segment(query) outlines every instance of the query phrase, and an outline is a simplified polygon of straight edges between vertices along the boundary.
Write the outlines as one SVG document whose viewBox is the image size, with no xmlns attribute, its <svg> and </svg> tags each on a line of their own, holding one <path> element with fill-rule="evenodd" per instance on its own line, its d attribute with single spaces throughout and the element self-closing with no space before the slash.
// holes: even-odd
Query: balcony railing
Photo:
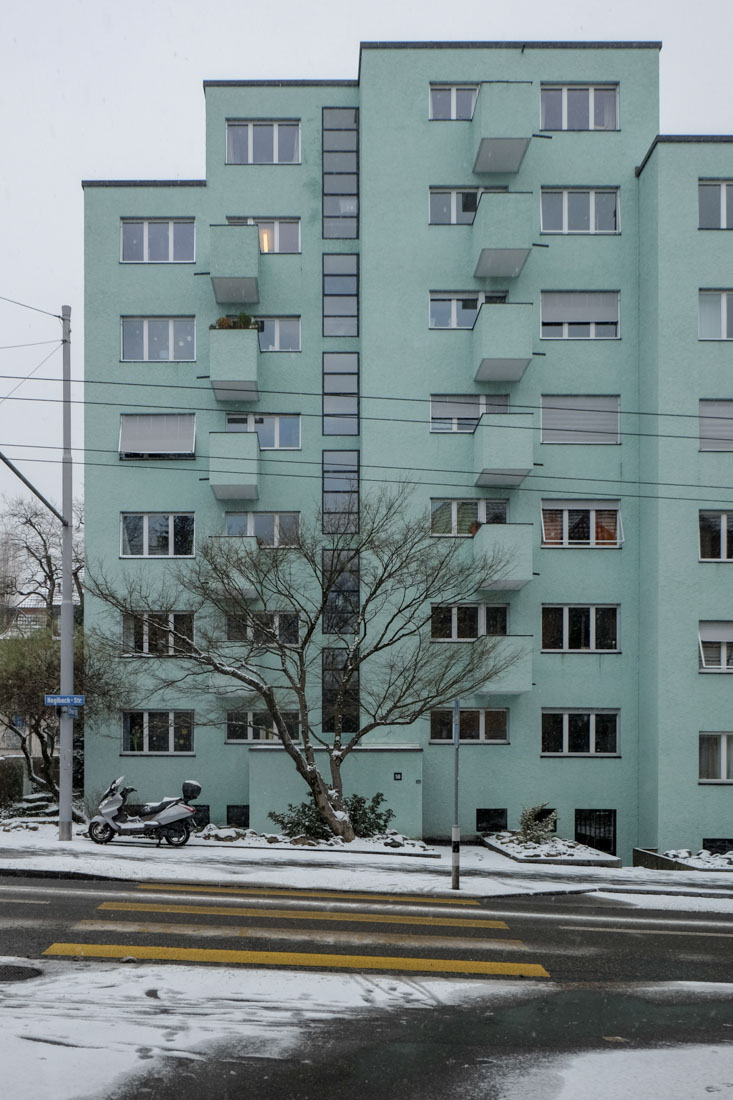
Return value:
<svg viewBox="0 0 733 1100">
<path fill-rule="evenodd" d="M 519 381 L 532 358 L 533 306 L 529 303 L 515 303 L 493 304 L 487 303 L 482 306 L 473 329 L 475 376 L 477 382 Z"/>
<path fill-rule="evenodd" d="M 476 278 L 516 278 L 521 272 L 530 253 L 533 220 L 532 211 L 533 195 L 524 191 L 485 192 L 481 197 L 473 224 L 472 273 Z"/>
<path fill-rule="evenodd" d="M 533 414 L 513 413 L 486 413 L 481 418 L 474 434 L 474 459 L 476 474 L 475 484 L 481 487 L 492 486 L 517 487 L 533 469 Z"/>
<path fill-rule="evenodd" d="M 529 145 L 535 125 L 534 120 L 539 110 L 539 92 L 537 86 L 529 82 L 486 82 L 481 85 L 473 117 L 474 146 L 476 150 L 473 172 L 477 174 L 512 174 L 518 172 Z"/>
<path fill-rule="evenodd" d="M 218 303 L 247 305 L 259 302 L 259 290 L 258 279 L 260 254 L 259 241 L 259 231 L 257 225 L 212 225 L 210 229 L 210 277 L 215 298 Z"/>
<path fill-rule="evenodd" d="M 211 386 L 218 401 L 234 401 L 253 402 L 259 399 L 258 382 L 259 348 L 258 343 L 258 331 L 251 329 L 211 329 L 209 333 L 209 357 Z"/>
<path fill-rule="evenodd" d="M 259 444 L 258 435 L 254 432 L 209 432 L 209 480 L 212 491 L 218 500 L 252 500 L 258 498 Z"/>
</svg>

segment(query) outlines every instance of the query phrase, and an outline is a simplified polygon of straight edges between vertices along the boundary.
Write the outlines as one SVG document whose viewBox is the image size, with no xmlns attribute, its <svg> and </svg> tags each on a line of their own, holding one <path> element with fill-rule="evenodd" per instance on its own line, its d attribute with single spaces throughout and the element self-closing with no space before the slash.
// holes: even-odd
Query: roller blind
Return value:
<svg viewBox="0 0 733 1100">
<path fill-rule="evenodd" d="M 598 322 L 605 323 L 618 321 L 618 292 L 542 292 L 542 323 L 583 323 Z"/>
<path fill-rule="evenodd" d="M 152 454 L 193 455 L 195 440 L 195 414 L 121 414 L 119 454 Z"/>
<path fill-rule="evenodd" d="M 619 443 L 619 395 L 542 395 L 542 443 Z"/>
<path fill-rule="evenodd" d="M 714 451 L 733 451 L 733 400 L 700 400 L 699 405 L 699 415 L 700 449 Z"/>
</svg>

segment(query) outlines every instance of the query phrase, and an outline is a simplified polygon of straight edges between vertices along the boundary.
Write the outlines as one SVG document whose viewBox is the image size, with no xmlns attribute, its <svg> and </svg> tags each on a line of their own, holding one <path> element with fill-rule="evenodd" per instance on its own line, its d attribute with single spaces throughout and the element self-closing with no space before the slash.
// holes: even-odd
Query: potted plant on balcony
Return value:
<svg viewBox="0 0 733 1100">
<path fill-rule="evenodd" d="M 248 329 L 257 331 L 261 331 L 261 322 L 257 319 L 241 311 L 237 316 L 227 315 L 218 318 L 215 323 L 213 323 L 208 327 L 213 330 L 239 330 Z"/>
</svg>

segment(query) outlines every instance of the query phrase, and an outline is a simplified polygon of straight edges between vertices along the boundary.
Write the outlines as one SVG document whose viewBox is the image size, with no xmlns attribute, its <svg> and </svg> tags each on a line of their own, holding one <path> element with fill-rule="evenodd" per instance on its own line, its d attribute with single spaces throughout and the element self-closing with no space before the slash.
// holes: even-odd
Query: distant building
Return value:
<svg viewBox="0 0 733 1100">
<path fill-rule="evenodd" d="M 461 703 L 461 825 L 464 833 L 517 826 L 522 807 L 544 801 L 558 810 L 558 831 L 629 858 L 632 846 L 732 846 L 733 722 L 733 389 L 733 138 L 658 136 L 658 43 L 365 43 L 357 81 L 206 81 L 207 179 L 190 181 L 86 181 L 86 536 L 88 552 L 112 576 L 159 577 L 171 560 L 191 557 L 206 534 L 277 536 L 305 512 L 340 508 L 349 490 L 405 476 L 413 480 L 437 538 L 475 538 L 480 548 L 504 547 L 514 562 L 503 589 L 453 615 L 444 643 L 482 632 L 502 633 L 522 657 L 499 681 Z M 197 699 L 183 682 L 177 697 L 87 728 L 86 776 L 92 791 L 122 771 L 146 798 L 196 773 L 213 820 L 267 827 L 267 811 L 306 797 L 291 762 L 222 696 L 216 721 L 196 726 Z M 357 764 L 364 794 L 383 791 L 403 832 L 445 838 L 452 822 L 450 712 L 440 710 L 411 729 L 374 733 Z M 218 318 L 244 309 L 260 319 L 259 331 L 211 331 Z M 87 621 L 97 623 L 104 611 L 89 599 Z"/>
</svg>

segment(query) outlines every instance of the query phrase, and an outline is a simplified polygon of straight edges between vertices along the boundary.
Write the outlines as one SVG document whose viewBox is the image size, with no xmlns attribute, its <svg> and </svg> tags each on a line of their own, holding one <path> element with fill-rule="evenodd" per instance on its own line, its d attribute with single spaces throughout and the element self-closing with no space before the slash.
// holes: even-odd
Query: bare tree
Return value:
<svg viewBox="0 0 733 1100">
<path fill-rule="evenodd" d="M 177 655 L 181 660 L 146 661 L 146 669 L 154 667 L 157 688 L 186 684 L 211 694 L 211 674 L 260 708 L 309 789 L 320 815 L 334 834 L 351 841 L 355 835 L 343 802 L 342 767 L 349 755 L 377 728 L 408 726 L 462 694 L 470 694 L 503 672 L 518 657 L 502 638 L 487 636 L 444 644 L 433 637 L 446 607 L 473 599 L 498 585 L 509 563 L 500 556 L 479 554 L 471 540 L 434 538 L 427 518 L 413 510 L 407 488 L 362 495 L 357 527 L 350 512 L 332 532 L 323 535 L 320 516 L 281 536 L 277 546 L 263 546 L 253 537 L 199 537 L 196 559 L 178 565 L 158 588 L 147 581 L 128 583 L 124 590 L 96 570 L 87 587 L 118 614 L 107 641 L 119 655 L 119 613 L 127 642 L 157 628 L 159 657 Z"/>
</svg>

